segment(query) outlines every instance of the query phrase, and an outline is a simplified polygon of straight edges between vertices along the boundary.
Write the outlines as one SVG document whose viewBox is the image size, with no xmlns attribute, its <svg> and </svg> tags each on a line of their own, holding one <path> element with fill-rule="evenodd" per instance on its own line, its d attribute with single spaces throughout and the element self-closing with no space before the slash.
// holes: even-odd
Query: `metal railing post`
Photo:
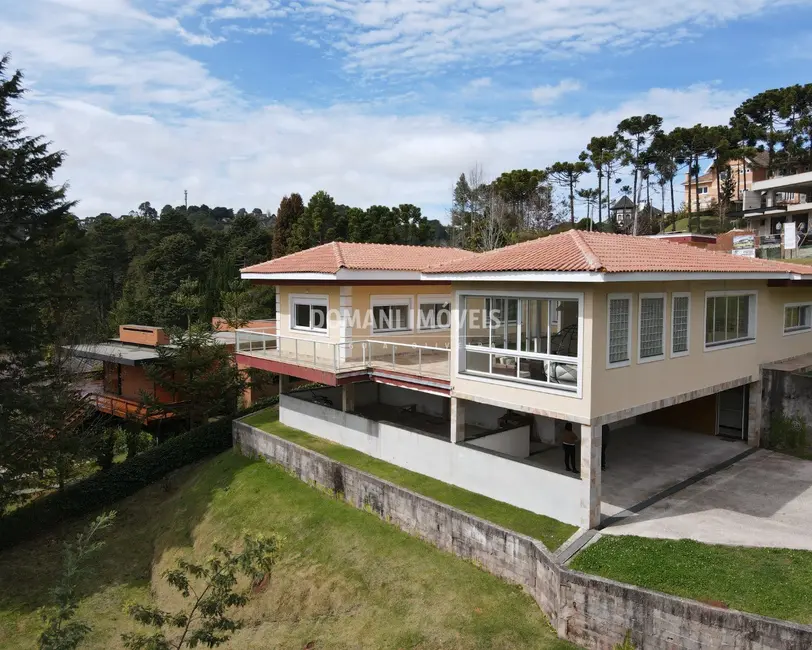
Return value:
<svg viewBox="0 0 812 650">
<path fill-rule="evenodd" d="M 422 348 L 418 348 L 418 372 L 421 376 L 423 374 L 422 371 Z"/>
<path fill-rule="evenodd" d="M 396 366 L 395 365 L 395 351 L 396 347 L 395 344 L 392 344 L 392 369 L 394 370 Z"/>
<path fill-rule="evenodd" d="M 317 361 L 316 352 L 316 341 L 313 341 L 313 352 L 312 356 L 313 360 L 313 364 L 316 365 L 316 359 Z"/>
<path fill-rule="evenodd" d="M 298 343 L 299 343 L 298 339 L 294 339 L 295 362 L 298 364 Z"/>
</svg>

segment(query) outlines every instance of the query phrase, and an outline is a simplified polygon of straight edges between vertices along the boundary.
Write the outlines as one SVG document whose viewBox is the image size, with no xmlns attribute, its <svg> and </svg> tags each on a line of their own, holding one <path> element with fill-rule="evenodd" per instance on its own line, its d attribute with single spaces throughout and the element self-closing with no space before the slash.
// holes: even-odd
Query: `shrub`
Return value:
<svg viewBox="0 0 812 650">
<path fill-rule="evenodd" d="M 228 449 L 232 445 L 231 417 L 224 417 L 174 437 L 161 444 L 78 482 L 66 486 L 64 490 L 46 495 L 0 518 L 0 549 L 6 548 L 39 534 L 71 518 L 88 514 L 113 504 L 119 500 L 131 495 L 175 470 Z M 276 403 L 279 399 L 274 396 L 238 413 L 239 417 Z"/>
<path fill-rule="evenodd" d="M 798 416 L 787 416 L 782 413 L 772 416 L 769 439 L 769 448 L 779 451 L 794 453 L 805 452 L 807 447 L 807 430 L 806 423 L 802 417 Z"/>
</svg>

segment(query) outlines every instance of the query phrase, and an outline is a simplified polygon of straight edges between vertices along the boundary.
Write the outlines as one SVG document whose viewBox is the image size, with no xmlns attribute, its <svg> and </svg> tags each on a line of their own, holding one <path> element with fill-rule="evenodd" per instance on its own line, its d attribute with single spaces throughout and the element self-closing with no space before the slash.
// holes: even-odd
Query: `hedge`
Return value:
<svg viewBox="0 0 812 650">
<path fill-rule="evenodd" d="M 54 492 L 36 499 L 24 506 L 0 518 L 0 549 L 7 548 L 51 529 L 71 518 L 89 514 L 111 505 L 180 468 L 228 449 L 232 444 L 232 418 L 224 417 L 169 439 L 164 443 L 114 465 L 87 478 L 69 485 L 61 492 Z M 277 403 L 279 397 L 272 397 L 238 413 L 237 418 Z"/>
</svg>

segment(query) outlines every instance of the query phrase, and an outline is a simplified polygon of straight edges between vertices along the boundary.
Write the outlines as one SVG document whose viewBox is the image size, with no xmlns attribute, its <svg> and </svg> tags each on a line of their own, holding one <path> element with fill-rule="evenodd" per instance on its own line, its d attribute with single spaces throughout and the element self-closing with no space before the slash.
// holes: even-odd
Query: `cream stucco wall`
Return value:
<svg viewBox="0 0 812 650">
<path fill-rule="evenodd" d="M 591 414 L 593 418 L 648 404 L 728 382 L 746 379 L 757 381 L 760 364 L 795 356 L 812 351 L 812 333 L 801 333 L 787 336 L 783 334 L 784 304 L 795 302 L 812 301 L 812 288 L 784 288 L 768 287 L 766 281 L 698 281 L 658 283 L 610 283 L 593 285 L 592 386 Z M 705 311 L 706 291 L 748 291 L 757 291 L 756 342 L 705 350 Z M 639 329 L 639 299 L 640 293 L 666 293 L 665 310 L 665 356 L 663 360 L 640 363 L 638 353 Z M 631 294 L 631 365 L 607 369 L 607 325 L 608 297 L 610 293 Z M 672 296 L 673 292 L 691 292 L 689 355 L 671 358 Z"/>
<path fill-rule="evenodd" d="M 580 396 L 574 393 L 486 377 L 477 377 L 460 373 L 460 355 L 453 352 L 451 370 L 452 394 L 459 397 L 497 406 L 585 423 L 589 420 L 592 395 L 592 374 L 591 361 L 587 351 L 588 346 L 584 345 L 584 353 L 581 369 L 582 380 Z M 579 297 L 583 302 L 583 320 L 578 336 L 585 342 L 592 340 L 592 299 L 591 286 L 586 284 L 534 283 L 472 283 L 453 283 L 454 298 L 453 303 L 455 323 L 460 322 L 459 297 L 468 293 L 486 291 L 495 296 L 522 294 L 529 296 L 555 297 L 565 293 L 569 297 Z M 455 326 L 452 330 L 452 352 L 458 350 L 459 331 Z"/>
</svg>

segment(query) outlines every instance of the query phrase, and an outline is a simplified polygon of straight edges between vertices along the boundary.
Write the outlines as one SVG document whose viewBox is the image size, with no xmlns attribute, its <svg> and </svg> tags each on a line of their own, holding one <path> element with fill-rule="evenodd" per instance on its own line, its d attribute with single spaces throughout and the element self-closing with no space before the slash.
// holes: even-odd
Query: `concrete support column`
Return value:
<svg viewBox="0 0 812 650">
<path fill-rule="evenodd" d="M 350 383 L 342 385 L 342 412 L 353 412 L 355 409 L 355 384 Z"/>
<path fill-rule="evenodd" d="M 763 385 L 761 380 L 749 384 L 748 389 L 748 417 L 747 444 L 753 447 L 759 447 L 761 441 L 763 406 Z"/>
<path fill-rule="evenodd" d="M 586 529 L 594 528 L 600 523 L 601 493 L 601 453 L 602 431 L 600 426 L 581 425 L 581 457 L 580 461 L 581 483 L 581 499 L 582 527 Z"/>
<path fill-rule="evenodd" d="M 766 207 L 775 207 L 775 190 L 769 189 L 766 193 Z"/>
<path fill-rule="evenodd" d="M 452 443 L 456 443 L 464 441 L 465 437 L 465 401 L 451 396 L 450 401 L 450 438 Z"/>
<path fill-rule="evenodd" d="M 279 394 L 281 398 L 281 396 L 290 392 L 290 376 L 281 374 L 279 376 Z"/>
</svg>

